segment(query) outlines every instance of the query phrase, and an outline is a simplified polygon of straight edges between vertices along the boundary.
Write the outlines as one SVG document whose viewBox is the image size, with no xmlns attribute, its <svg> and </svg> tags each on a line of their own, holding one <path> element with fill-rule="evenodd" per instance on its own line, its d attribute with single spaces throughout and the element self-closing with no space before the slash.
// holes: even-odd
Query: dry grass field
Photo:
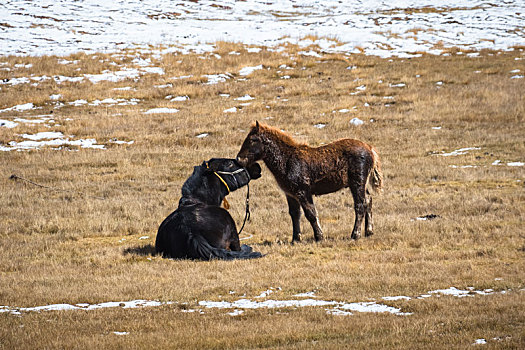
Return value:
<svg viewBox="0 0 525 350">
<path fill-rule="evenodd" d="M 11 149 L 41 132 L 60 132 L 64 141 L 93 139 L 105 149 L 83 148 L 74 144 L 0 152 L 0 349 L 96 348 L 225 349 L 243 348 L 314 349 L 366 348 L 405 349 L 495 348 L 514 349 L 525 348 L 525 166 L 525 78 L 525 53 L 522 49 L 506 52 L 482 51 L 477 58 L 452 49 L 449 55 L 383 59 L 361 55 L 303 55 L 310 50 L 287 45 L 282 51 L 250 50 L 233 43 L 218 43 L 214 54 L 160 54 L 157 48 L 106 54 L 59 57 L 0 57 L 0 120 L 18 123 L 14 128 L 0 127 L 0 147 Z M 285 198 L 265 166 L 262 178 L 251 183 L 251 218 L 241 241 L 268 255 L 253 261 L 182 261 L 164 259 L 151 253 L 159 223 L 177 207 L 181 186 L 194 167 L 210 157 L 234 157 L 254 120 L 281 128 L 299 140 L 315 146 L 340 138 L 358 138 L 375 146 L 381 155 L 385 180 L 384 192 L 374 197 L 375 236 L 354 241 L 348 239 L 353 225 L 353 202 L 348 190 L 315 198 L 326 240 L 316 244 L 308 222 L 302 217 L 304 243 L 291 245 L 292 229 Z M 332 306 L 298 306 L 284 303 L 277 308 L 211 308 L 205 302 L 235 302 L 243 298 L 252 302 L 304 300 L 295 294 L 310 292 L 308 299 L 342 303 L 373 302 L 399 309 L 402 314 L 351 311 L 352 315 L 334 311 Z M 90 310 L 28 311 L 22 309 L 54 304 L 95 304 L 122 301 L 120 306 Z M 229 195 L 230 211 L 240 227 L 244 213 L 245 188 Z M 97 81 L 94 77 L 134 69 L 140 72 L 130 78 Z M 161 302 L 160 306 L 125 308 L 124 302 L 141 299 Z M 430 292 L 452 287 L 471 291 L 464 297 Z M 176 108 L 178 113 L 146 113 L 153 108 Z M 225 74 L 216 84 L 205 75 Z M 355 117 L 365 122 L 358 127 L 349 122 Z M 431 214 L 439 216 L 429 221 L 416 218 Z M 262 66 L 246 75 L 242 68 Z M 29 82 L 14 83 L 19 77 L 29 77 Z M 162 68 L 164 75 L 144 68 Z M 14 175 L 32 181 L 40 186 L 10 176 Z M 31 110 L 20 107 L 33 102 Z"/>
</svg>

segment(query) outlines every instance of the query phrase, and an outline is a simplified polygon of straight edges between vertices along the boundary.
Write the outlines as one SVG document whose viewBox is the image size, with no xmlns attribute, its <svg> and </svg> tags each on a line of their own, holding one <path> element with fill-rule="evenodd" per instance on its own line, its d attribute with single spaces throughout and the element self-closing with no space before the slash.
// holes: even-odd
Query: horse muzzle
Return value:
<svg viewBox="0 0 525 350">
<path fill-rule="evenodd" d="M 248 165 L 249 161 L 250 160 L 246 157 L 242 157 L 238 156 L 237 155 L 236 160 L 240 166 L 241 165 L 242 167 L 246 167 Z"/>
</svg>

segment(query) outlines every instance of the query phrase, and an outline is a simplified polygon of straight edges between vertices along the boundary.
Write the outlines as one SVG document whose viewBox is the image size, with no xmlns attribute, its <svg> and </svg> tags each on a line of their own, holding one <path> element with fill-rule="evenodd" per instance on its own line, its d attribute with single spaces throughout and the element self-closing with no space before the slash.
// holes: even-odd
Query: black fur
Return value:
<svg viewBox="0 0 525 350">
<path fill-rule="evenodd" d="M 237 229 L 234 221 L 228 211 L 220 207 L 221 203 L 228 193 L 246 185 L 252 179 L 257 179 L 261 177 L 261 167 L 256 163 L 245 169 L 238 164 L 234 159 L 214 158 L 194 168 L 193 174 L 187 179 L 182 188 L 182 196 L 179 202 L 179 207 L 164 220 L 158 230 L 155 247 L 157 253 L 170 258 L 184 258 L 208 260 L 213 259 L 221 259 L 225 260 L 258 258 L 263 255 L 258 252 L 253 252 L 251 247 L 244 245 L 240 245 Z M 220 178 L 225 181 L 226 185 L 222 182 Z"/>
</svg>

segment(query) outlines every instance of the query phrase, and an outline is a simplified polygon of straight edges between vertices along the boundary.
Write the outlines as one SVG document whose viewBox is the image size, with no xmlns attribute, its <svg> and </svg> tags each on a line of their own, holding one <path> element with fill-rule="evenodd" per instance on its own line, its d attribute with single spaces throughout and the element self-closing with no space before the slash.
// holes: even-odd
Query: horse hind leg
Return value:
<svg viewBox="0 0 525 350">
<path fill-rule="evenodd" d="M 350 187 L 353 196 L 354 204 L 355 217 L 355 221 L 351 236 L 351 239 L 357 240 L 361 237 L 362 223 L 365 216 L 366 208 L 366 203 L 365 199 L 366 197 L 365 192 L 365 188 L 364 184 L 357 184 L 353 183 Z"/>
<path fill-rule="evenodd" d="M 301 241 L 300 216 L 301 218 L 301 207 L 299 202 L 294 198 L 290 196 L 286 195 L 287 200 L 289 209 L 289 213 L 292 220 L 293 230 L 293 234 L 292 243 Z"/>
<path fill-rule="evenodd" d="M 373 235 L 373 228 L 372 207 L 372 197 L 368 190 L 366 190 L 365 197 L 365 237 L 368 237 Z"/>
</svg>

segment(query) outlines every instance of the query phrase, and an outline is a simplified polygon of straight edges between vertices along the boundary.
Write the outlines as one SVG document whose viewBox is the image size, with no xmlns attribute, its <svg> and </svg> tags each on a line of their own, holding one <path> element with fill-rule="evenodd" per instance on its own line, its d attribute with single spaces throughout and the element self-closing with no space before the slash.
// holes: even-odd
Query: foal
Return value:
<svg viewBox="0 0 525 350">
<path fill-rule="evenodd" d="M 323 233 L 319 223 L 318 216 L 313 200 L 312 195 L 322 195 L 338 191 L 349 186 L 354 200 L 355 220 L 351 238 L 356 239 L 360 238 L 363 216 L 365 220 L 365 236 L 373 235 L 372 206 L 372 199 L 369 190 L 379 191 L 382 185 L 382 173 L 380 167 L 379 155 L 372 146 L 355 139 L 342 139 L 326 145 L 315 148 L 295 141 L 288 135 L 272 127 L 256 122 L 244 141 L 237 157 L 238 162 L 245 167 L 261 159 L 272 173 L 281 189 L 285 192 L 293 227 L 293 242 L 301 241 L 300 218 L 302 208 L 313 229 L 315 240 L 319 241 L 323 239 Z"/>
</svg>

